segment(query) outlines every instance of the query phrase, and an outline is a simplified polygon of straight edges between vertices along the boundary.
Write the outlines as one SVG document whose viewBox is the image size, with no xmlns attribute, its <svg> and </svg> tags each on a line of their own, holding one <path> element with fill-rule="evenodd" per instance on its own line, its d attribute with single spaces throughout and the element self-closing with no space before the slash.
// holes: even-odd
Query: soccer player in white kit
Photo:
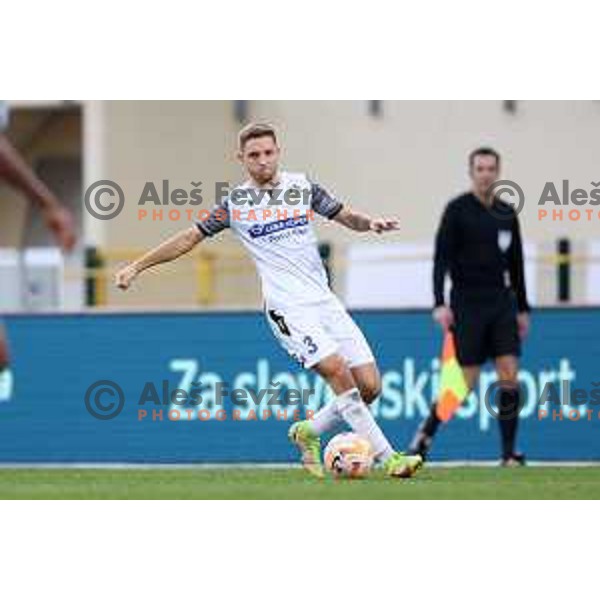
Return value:
<svg viewBox="0 0 600 600">
<path fill-rule="evenodd" d="M 279 170 L 280 151 L 274 127 L 266 124 L 251 124 L 239 133 L 238 157 L 248 174 L 248 180 L 233 190 L 212 211 L 208 217 L 174 236 L 117 272 L 116 285 L 125 290 L 141 272 L 154 265 L 172 260 L 188 252 L 203 240 L 230 227 L 254 258 L 261 279 L 266 317 L 275 336 L 286 351 L 305 368 L 314 370 L 328 382 L 337 398 L 316 412 L 312 419 L 295 423 L 289 430 L 290 440 L 299 448 L 305 468 L 318 477 L 323 476 L 320 435 L 344 423 L 370 442 L 376 459 L 383 464 L 388 476 L 409 477 L 422 465 L 422 458 L 395 452 L 366 406 L 380 394 L 381 379 L 373 354 L 364 336 L 330 288 L 320 255 L 312 225 L 315 213 L 335 221 L 355 231 L 381 233 L 399 228 L 396 220 L 370 217 L 352 210 L 304 175 Z"/>
</svg>

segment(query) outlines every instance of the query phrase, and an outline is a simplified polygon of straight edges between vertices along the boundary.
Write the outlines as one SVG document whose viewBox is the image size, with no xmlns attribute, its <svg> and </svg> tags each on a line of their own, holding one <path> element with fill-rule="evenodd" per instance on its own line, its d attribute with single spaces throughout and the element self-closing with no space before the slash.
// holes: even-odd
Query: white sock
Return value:
<svg viewBox="0 0 600 600">
<path fill-rule="evenodd" d="M 0 402 L 8 401 L 11 399 L 13 391 L 13 374 L 10 368 L 6 367 L 5 369 L 0 370 Z"/>
<path fill-rule="evenodd" d="M 384 461 L 394 454 L 394 450 L 377 424 L 372 414 L 367 406 L 363 401 L 357 388 L 353 388 L 342 394 L 337 397 L 335 402 L 341 415 L 344 420 L 352 429 L 356 433 L 364 437 L 370 442 L 377 460 Z"/>
<path fill-rule="evenodd" d="M 321 435 L 344 423 L 344 421 L 338 409 L 336 401 L 334 400 L 328 402 L 315 413 L 310 421 L 311 426 L 315 434 L 320 436 Z"/>
</svg>

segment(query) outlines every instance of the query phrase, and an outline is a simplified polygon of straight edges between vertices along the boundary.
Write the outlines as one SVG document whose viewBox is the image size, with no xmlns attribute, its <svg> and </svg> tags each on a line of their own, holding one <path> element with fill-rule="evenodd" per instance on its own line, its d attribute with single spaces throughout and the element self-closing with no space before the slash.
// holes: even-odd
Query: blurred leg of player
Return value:
<svg viewBox="0 0 600 600">
<path fill-rule="evenodd" d="M 0 322 L 0 401 L 7 401 L 12 395 L 12 384 L 13 380 L 12 373 L 10 369 L 8 342 L 4 326 Z"/>
<path fill-rule="evenodd" d="M 58 242 L 65 251 L 69 251 L 74 247 L 76 239 L 73 221 L 71 214 L 37 176 L 5 134 L 0 129 L 0 178 L 24 194 L 39 209 L 48 229 L 54 233 Z M 13 376 L 9 366 L 8 341 L 4 328 L 0 325 L 0 400 L 6 400 L 11 397 Z M 0 113 L 7 108 L 0 102 Z M 4 122 L 0 117 L 0 128 Z"/>
</svg>

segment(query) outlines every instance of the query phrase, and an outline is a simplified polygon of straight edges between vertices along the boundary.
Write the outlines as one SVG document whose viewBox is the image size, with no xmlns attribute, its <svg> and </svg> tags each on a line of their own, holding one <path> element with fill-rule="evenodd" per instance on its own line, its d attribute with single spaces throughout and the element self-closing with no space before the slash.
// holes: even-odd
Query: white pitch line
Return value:
<svg viewBox="0 0 600 600">
<path fill-rule="evenodd" d="M 14 463 L 0 462 L 0 471 L 4 469 L 75 469 L 106 470 L 110 469 L 145 470 L 204 470 L 227 469 L 276 469 L 280 470 L 289 469 L 297 469 L 301 466 L 296 463 L 133 463 L 109 462 L 95 463 L 83 462 L 79 463 L 71 462 L 63 462 L 44 463 L 40 462 L 32 463 Z"/>
<path fill-rule="evenodd" d="M 199 470 L 240 469 L 244 470 L 257 469 L 264 470 L 269 469 L 276 470 L 299 469 L 300 465 L 296 463 L 126 463 L 116 462 L 96 463 L 84 462 L 20 463 L 0 462 L 0 471 L 7 469 L 72 469 L 107 470 L 111 469 L 120 470 Z M 498 461 L 441 461 L 426 463 L 425 468 L 486 468 L 499 466 Z M 600 461 L 531 461 L 526 464 L 531 467 L 553 468 L 577 468 L 600 467 Z"/>
</svg>

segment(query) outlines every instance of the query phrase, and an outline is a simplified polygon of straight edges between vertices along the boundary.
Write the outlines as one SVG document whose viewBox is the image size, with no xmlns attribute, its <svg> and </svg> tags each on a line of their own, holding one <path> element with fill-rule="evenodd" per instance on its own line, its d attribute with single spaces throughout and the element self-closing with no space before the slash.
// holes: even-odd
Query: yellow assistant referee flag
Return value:
<svg viewBox="0 0 600 600">
<path fill-rule="evenodd" d="M 457 360 L 454 338 L 452 333 L 449 331 L 445 334 L 442 355 L 442 362 L 440 384 L 436 409 L 436 415 L 443 422 L 447 422 L 454 414 L 461 404 L 466 398 L 469 392 L 462 369 Z"/>
</svg>

